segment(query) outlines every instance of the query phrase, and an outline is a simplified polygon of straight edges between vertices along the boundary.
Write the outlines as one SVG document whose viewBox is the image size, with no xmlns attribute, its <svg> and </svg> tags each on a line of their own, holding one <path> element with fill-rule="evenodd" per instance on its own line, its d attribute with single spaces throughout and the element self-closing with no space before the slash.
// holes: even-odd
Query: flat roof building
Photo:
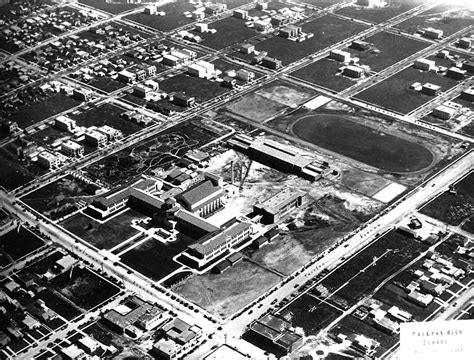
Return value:
<svg viewBox="0 0 474 360">
<path fill-rule="evenodd" d="M 290 212 L 306 203 L 307 199 L 306 193 L 302 191 L 286 188 L 260 203 L 254 205 L 254 212 L 257 214 L 262 216 L 262 222 L 268 224 L 277 222 L 290 213 Z"/>
<path fill-rule="evenodd" d="M 84 149 L 83 145 L 80 144 L 71 140 L 67 140 L 61 143 L 61 152 L 67 156 L 72 157 L 82 157 L 84 154 Z"/>
</svg>

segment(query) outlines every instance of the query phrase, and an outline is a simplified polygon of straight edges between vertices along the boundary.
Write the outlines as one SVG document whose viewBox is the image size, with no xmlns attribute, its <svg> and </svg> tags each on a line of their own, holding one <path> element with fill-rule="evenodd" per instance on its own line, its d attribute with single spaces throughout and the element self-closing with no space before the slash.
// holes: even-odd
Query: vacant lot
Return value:
<svg viewBox="0 0 474 360">
<path fill-rule="evenodd" d="M 350 6 L 346 7 L 336 12 L 339 14 L 354 18 L 365 20 L 375 23 L 380 23 L 399 15 L 424 2 L 424 0 L 391 0 L 387 5 L 381 8 L 372 8 L 360 6 Z"/>
<path fill-rule="evenodd" d="M 51 282 L 54 287 L 67 298 L 83 309 L 89 310 L 115 295 L 120 291 L 118 287 L 93 273 L 89 270 L 85 268 L 76 267 L 71 271 L 66 272 L 54 278 Z"/>
<path fill-rule="evenodd" d="M 91 108 L 81 109 L 80 113 L 69 114 L 68 116 L 75 120 L 76 120 L 78 126 L 83 126 L 87 127 L 94 126 L 100 126 L 107 125 L 119 130 L 126 136 L 136 132 L 142 129 L 140 126 L 131 121 L 124 119 L 120 115 L 128 111 L 110 103 L 105 103 L 98 106 L 94 106 Z"/>
<path fill-rule="evenodd" d="M 71 320 L 81 314 L 79 310 L 69 302 L 58 295 L 54 292 L 48 289 L 45 289 L 38 294 L 37 298 L 43 300 L 46 306 L 67 320 Z"/>
<path fill-rule="evenodd" d="M 432 72 L 422 71 L 416 69 L 412 67 L 409 67 L 382 81 L 359 93 L 355 97 L 363 101 L 374 104 L 387 109 L 404 114 L 411 112 L 425 103 L 433 99 L 434 97 L 409 89 L 410 85 L 415 82 L 420 82 L 421 84 L 430 83 L 441 86 L 440 91 L 444 92 L 456 85 L 457 81 L 450 78 L 439 75 Z"/>
<path fill-rule="evenodd" d="M 263 122 L 276 115 L 289 107 L 294 107 L 300 104 L 306 100 L 314 96 L 314 92 L 303 88 L 298 88 L 293 85 L 277 81 L 272 83 L 229 104 L 225 109 L 230 112 L 256 122 Z"/>
<path fill-rule="evenodd" d="M 447 191 L 436 198 L 423 207 L 420 211 L 425 214 L 447 223 L 447 224 L 457 226 L 465 222 L 474 215 L 474 172 L 471 173 L 458 182 L 453 185 L 455 193 Z M 467 225 L 468 229 L 470 225 Z"/>
<path fill-rule="evenodd" d="M 126 16 L 125 18 L 164 32 L 168 32 L 177 28 L 191 23 L 195 21 L 194 19 L 185 17 L 183 13 L 187 11 L 194 11 L 194 4 L 180 0 L 182 1 L 179 1 L 166 4 L 158 8 L 158 11 L 163 11 L 166 15 L 164 16 L 148 15 L 142 12 Z"/>
<path fill-rule="evenodd" d="M 367 27 L 362 24 L 348 21 L 329 15 L 325 15 L 301 26 L 302 32 L 314 33 L 313 37 L 302 42 L 294 42 L 279 36 L 272 37 L 257 44 L 256 49 L 260 51 L 267 51 L 269 56 L 282 60 L 283 65 L 287 65 L 297 60 L 323 49 L 340 41 L 365 29 Z"/>
<path fill-rule="evenodd" d="M 294 327 L 302 327 L 306 336 L 315 335 L 332 321 L 336 319 L 342 312 L 334 307 L 307 293 L 300 297 L 295 301 L 291 303 L 281 311 L 281 315 L 286 318 L 288 317 Z"/>
<path fill-rule="evenodd" d="M 40 121 L 69 109 L 80 104 L 80 103 L 65 94 L 59 93 L 51 96 L 42 101 L 31 103 L 28 104 L 19 108 L 19 110 L 9 117 L 9 120 L 17 122 L 20 128 L 26 128 Z"/>
<path fill-rule="evenodd" d="M 124 212 L 107 220 L 105 223 L 101 223 L 81 213 L 77 213 L 60 224 L 64 227 L 64 228 L 99 249 L 110 249 L 137 234 L 140 232 L 131 226 L 131 221 L 135 219 L 144 219 L 145 216 L 131 209 L 129 209 Z"/>
<path fill-rule="evenodd" d="M 205 33 L 203 34 L 198 34 L 205 40 L 201 44 L 208 47 L 219 50 L 231 45 L 238 44 L 258 34 L 255 30 L 245 26 L 245 21 L 234 17 L 228 17 L 221 20 L 214 22 L 209 25 L 209 28 L 215 29 L 218 31 L 214 34 Z"/>
<path fill-rule="evenodd" d="M 388 172 L 415 172 L 430 166 L 433 160 L 433 156 L 429 150 L 418 144 L 357 123 L 356 119 L 332 114 L 308 115 L 296 120 L 291 131 L 300 138 L 314 144 L 349 157 Z"/>
<path fill-rule="evenodd" d="M 205 102 L 229 91 L 230 89 L 223 87 L 220 83 L 189 75 L 183 73 L 166 79 L 160 82 L 160 89 L 168 93 L 175 92 L 182 92 L 189 96 L 195 97 L 197 102 Z"/>
<path fill-rule="evenodd" d="M 379 32 L 374 35 L 363 40 L 366 41 L 373 45 L 370 50 L 362 51 L 355 50 L 350 47 L 344 50 L 349 51 L 353 57 L 358 57 L 360 60 L 360 64 L 370 66 L 372 70 L 378 72 L 418 52 L 427 47 L 429 43 L 387 32 Z"/>
<path fill-rule="evenodd" d="M 192 120 L 188 122 L 177 125 L 156 136 L 151 139 L 145 140 L 130 147 L 113 154 L 93 164 L 86 168 L 90 175 L 115 186 L 132 180 L 142 173 L 148 173 L 159 167 L 165 167 L 169 166 L 187 151 L 202 146 L 214 138 L 217 135 L 209 129 L 201 126 L 199 121 Z"/>
<path fill-rule="evenodd" d="M 338 92 L 343 90 L 356 83 L 348 77 L 342 76 L 339 72 L 339 68 L 344 65 L 328 58 L 323 58 L 304 67 L 292 73 L 292 75 L 303 80 L 313 83 L 324 88 Z"/>
<path fill-rule="evenodd" d="M 323 280 L 322 284 L 329 289 L 330 293 L 328 300 L 332 298 L 334 294 L 342 298 L 349 304 L 353 304 L 362 296 L 374 289 L 382 280 L 417 256 L 421 251 L 426 250 L 427 246 L 418 242 L 411 238 L 406 237 L 396 232 L 392 231 L 381 238 L 336 270 L 328 277 Z"/>
<path fill-rule="evenodd" d="M 176 241 L 165 244 L 157 240 L 150 239 L 138 246 L 130 250 L 121 256 L 121 261 L 132 268 L 156 281 L 161 279 L 172 272 L 178 269 L 181 265 L 174 261 L 173 257 L 185 250 L 188 246 L 197 241 L 181 233 L 177 237 Z"/>
<path fill-rule="evenodd" d="M 79 3 L 85 4 L 103 11 L 109 12 L 114 14 L 118 14 L 126 11 L 131 10 L 141 5 L 139 4 L 132 4 L 125 1 L 120 2 L 118 1 L 112 2 L 108 0 L 79 0 Z"/>
<path fill-rule="evenodd" d="M 28 230 L 23 227 L 18 228 L 20 229 L 14 229 L 1 236 L 0 237 L 0 254 L 14 261 L 21 258 L 26 255 L 44 245 L 44 242 L 37 236 Z"/>
<path fill-rule="evenodd" d="M 418 30 L 428 27 L 433 27 L 444 31 L 444 35 L 448 36 L 468 26 L 472 25 L 472 12 L 469 11 L 469 5 L 465 2 L 457 2 L 448 3 L 447 2 L 436 6 L 429 10 L 407 20 L 397 25 L 402 30 L 410 33 L 414 33 Z"/>
<path fill-rule="evenodd" d="M 201 275 L 190 277 L 176 287 L 173 291 L 221 318 L 226 318 L 234 313 L 255 299 L 273 286 L 281 280 L 279 276 L 254 264 L 247 261 L 242 261 L 219 275 L 208 273 Z"/>
<path fill-rule="evenodd" d="M 26 195 L 22 199 L 25 203 L 45 216 L 53 220 L 56 220 L 78 209 L 79 208 L 78 201 L 90 202 L 98 189 L 95 185 L 88 184 L 74 178 L 70 174 Z"/>
<path fill-rule="evenodd" d="M 8 190 L 12 190 L 26 184 L 35 178 L 34 177 L 45 173 L 44 169 L 39 168 L 33 164 L 20 162 L 17 157 L 15 152 L 16 148 L 10 144 L 0 147 L 0 161 L 2 170 L 0 173 L 0 186 Z"/>
</svg>

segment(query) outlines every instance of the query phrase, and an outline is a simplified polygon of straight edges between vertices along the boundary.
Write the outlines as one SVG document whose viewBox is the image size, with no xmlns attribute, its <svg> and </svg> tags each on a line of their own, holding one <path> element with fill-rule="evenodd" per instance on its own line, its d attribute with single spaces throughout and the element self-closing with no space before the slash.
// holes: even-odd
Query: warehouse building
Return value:
<svg viewBox="0 0 474 360">
<path fill-rule="evenodd" d="M 430 39 L 438 39 L 442 38 L 443 34 L 444 34 L 443 30 L 436 29 L 429 27 L 424 29 L 423 30 L 423 36 L 424 36 Z"/>
<path fill-rule="evenodd" d="M 278 69 L 282 67 L 282 63 L 281 60 L 267 56 L 265 56 L 261 61 L 261 65 L 270 69 L 274 70 Z"/>
<path fill-rule="evenodd" d="M 455 116 L 458 110 L 454 107 L 446 105 L 440 105 L 433 110 L 433 116 L 445 120 L 449 120 Z"/>
<path fill-rule="evenodd" d="M 134 83 L 137 79 L 135 74 L 126 70 L 123 70 L 118 73 L 117 80 L 123 83 L 129 84 Z"/>
<path fill-rule="evenodd" d="M 450 67 L 447 72 L 447 76 L 452 78 L 456 80 L 461 80 L 466 76 L 467 70 L 465 70 L 452 66 L 454 67 Z"/>
<path fill-rule="evenodd" d="M 461 48 L 466 49 L 470 49 L 472 45 L 472 40 L 471 38 L 463 37 L 458 40 L 457 45 Z"/>
<path fill-rule="evenodd" d="M 238 151 L 261 163 L 281 171 L 294 174 L 311 181 L 318 180 L 323 172 L 327 169 L 329 164 L 325 161 L 318 161 L 304 156 L 295 150 L 287 148 L 276 142 L 271 140 L 261 139 L 255 139 L 249 136 L 242 134 L 238 134 L 228 141 L 228 145 Z"/>
</svg>

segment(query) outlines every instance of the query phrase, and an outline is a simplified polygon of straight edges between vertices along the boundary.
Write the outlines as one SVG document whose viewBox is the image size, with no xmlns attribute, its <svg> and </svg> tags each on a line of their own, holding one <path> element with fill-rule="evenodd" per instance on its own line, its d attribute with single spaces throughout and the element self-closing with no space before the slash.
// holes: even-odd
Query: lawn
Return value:
<svg viewBox="0 0 474 360">
<path fill-rule="evenodd" d="M 430 72 L 417 70 L 413 67 L 409 67 L 401 71 L 382 81 L 355 95 L 357 99 L 373 104 L 377 105 L 383 108 L 404 114 L 411 112 L 427 102 L 433 99 L 434 97 L 409 89 L 410 85 L 415 82 L 420 82 L 421 84 L 430 83 L 441 86 L 440 92 L 446 91 L 457 84 L 456 80 Z"/>
<path fill-rule="evenodd" d="M 340 154 L 346 156 L 388 172 L 404 173 L 417 171 L 427 168 L 433 161 L 433 155 L 428 149 L 418 144 L 361 124 L 357 123 L 357 119 L 347 116 L 341 116 L 332 114 L 304 115 L 293 124 L 292 132 L 299 138 Z"/>
<path fill-rule="evenodd" d="M 251 302 L 280 281 L 280 277 L 250 262 L 244 260 L 227 270 L 221 274 L 213 274 L 209 272 L 202 275 L 195 275 L 188 278 L 177 286 L 173 291 L 189 300 L 197 305 L 222 318 L 228 317 Z"/>
<path fill-rule="evenodd" d="M 107 220 L 105 223 L 101 223 L 81 213 L 76 214 L 61 223 L 64 228 L 99 249 L 110 249 L 114 247 L 140 232 L 131 226 L 131 221 L 134 219 L 142 219 L 146 218 L 143 214 L 139 213 L 132 209 L 129 209 L 124 212 Z"/>
<path fill-rule="evenodd" d="M 474 212 L 474 171 L 453 185 L 457 194 L 450 193 L 448 190 L 421 208 L 420 212 L 451 225 L 457 226 L 467 219 L 473 216 Z M 468 229 L 470 225 L 467 225 Z"/>
<path fill-rule="evenodd" d="M 341 19 L 331 15 L 325 15 L 303 25 L 302 26 L 302 31 L 308 33 L 314 33 L 313 37 L 302 42 L 294 42 L 279 36 L 274 36 L 257 44 L 256 49 L 260 51 L 267 51 L 269 56 L 274 57 L 281 60 L 284 65 L 287 65 L 345 39 L 360 32 L 367 27 L 361 24 Z"/>
<path fill-rule="evenodd" d="M 150 239 L 128 251 L 121 256 L 121 261 L 125 264 L 136 270 L 146 276 L 156 281 L 161 279 L 172 272 L 178 269 L 181 265 L 174 261 L 172 258 L 185 250 L 188 246 L 197 241 L 183 234 L 179 233 L 176 241 L 165 244 L 157 240 Z"/>
</svg>

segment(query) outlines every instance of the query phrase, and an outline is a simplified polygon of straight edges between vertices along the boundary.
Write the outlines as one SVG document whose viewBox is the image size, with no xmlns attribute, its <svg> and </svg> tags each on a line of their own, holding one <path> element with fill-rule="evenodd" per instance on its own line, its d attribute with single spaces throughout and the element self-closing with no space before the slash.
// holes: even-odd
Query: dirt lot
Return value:
<svg viewBox="0 0 474 360">
<path fill-rule="evenodd" d="M 230 112 L 256 122 L 264 122 L 289 107 L 295 107 L 305 101 L 314 96 L 314 91 L 302 88 L 297 88 L 293 85 L 283 82 L 277 81 L 271 83 L 255 92 L 247 95 L 229 104 L 225 109 Z"/>
<path fill-rule="evenodd" d="M 173 291 L 218 316 L 226 318 L 255 299 L 282 279 L 279 276 L 252 263 L 244 260 L 219 275 L 208 273 L 202 275 L 190 277 L 176 287 Z"/>
<path fill-rule="evenodd" d="M 44 242 L 37 236 L 28 230 L 22 227 L 17 230 L 16 228 L 0 236 L 0 254 L 14 261 L 17 260 L 44 245 Z"/>
</svg>

